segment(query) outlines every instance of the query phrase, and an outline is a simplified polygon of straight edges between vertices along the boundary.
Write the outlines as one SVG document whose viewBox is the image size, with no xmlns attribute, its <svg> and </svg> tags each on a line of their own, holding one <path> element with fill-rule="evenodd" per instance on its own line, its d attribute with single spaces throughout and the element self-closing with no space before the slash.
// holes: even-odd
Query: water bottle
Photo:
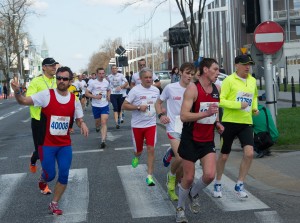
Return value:
<svg viewBox="0 0 300 223">
<path fill-rule="evenodd" d="M 172 159 L 172 158 L 174 155 L 173 151 L 171 147 L 169 147 L 164 157 L 163 158 L 163 163 L 165 167 L 168 167 Z"/>
</svg>

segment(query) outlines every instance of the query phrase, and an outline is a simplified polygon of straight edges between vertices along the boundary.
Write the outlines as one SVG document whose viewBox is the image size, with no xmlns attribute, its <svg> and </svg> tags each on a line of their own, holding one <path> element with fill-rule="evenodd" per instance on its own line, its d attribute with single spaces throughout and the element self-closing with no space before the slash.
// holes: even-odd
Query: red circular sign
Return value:
<svg viewBox="0 0 300 223">
<path fill-rule="evenodd" d="M 258 25 L 254 32 L 254 43 L 258 50 L 259 49 L 262 53 L 267 54 L 274 54 L 281 49 L 284 43 L 284 33 L 283 29 L 278 23 L 271 21 L 267 21 Z"/>
</svg>

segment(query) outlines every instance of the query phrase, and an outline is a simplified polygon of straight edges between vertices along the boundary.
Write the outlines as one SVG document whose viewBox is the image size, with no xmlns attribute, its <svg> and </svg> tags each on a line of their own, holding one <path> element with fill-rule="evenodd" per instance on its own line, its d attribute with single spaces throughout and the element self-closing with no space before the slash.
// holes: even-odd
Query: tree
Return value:
<svg viewBox="0 0 300 223">
<path fill-rule="evenodd" d="M 27 0 L 2 0 L 0 3 L 0 20 L 1 38 L 0 38 L 2 49 L 0 52 L 1 54 L 0 69 L 4 71 L 4 75 L 7 81 L 9 80 L 9 72 L 12 71 L 16 73 L 22 74 L 21 78 L 25 79 L 25 73 L 23 72 L 22 59 L 22 53 L 24 50 L 24 45 L 23 43 L 24 37 L 28 35 L 23 31 L 25 20 L 31 12 L 30 9 L 31 3 Z"/>
<path fill-rule="evenodd" d="M 204 9 L 206 2 L 206 0 L 199 0 L 199 4 L 194 3 L 194 0 L 175 0 L 176 3 L 182 17 L 184 26 L 185 28 L 189 29 L 190 35 L 190 45 L 192 49 L 193 55 L 193 61 L 197 61 L 199 57 L 202 32 L 202 23 L 201 23 L 203 16 Z M 144 25 L 146 25 L 152 18 L 155 13 L 155 12 L 159 6 L 168 1 L 169 0 L 157 0 L 159 1 L 151 0 L 135 0 L 131 2 L 126 2 L 123 6 L 123 10 L 135 4 L 140 3 L 144 1 L 153 2 L 151 3 L 155 2 L 156 5 L 153 10 L 151 14 L 149 19 L 146 21 Z M 187 9 L 186 11 L 186 7 L 187 5 Z"/>
<path fill-rule="evenodd" d="M 104 42 L 102 46 L 101 44 L 99 51 L 95 53 L 91 56 L 90 61 L 88 65 L 88 69 L 89 73 L 97 72 L 96 71 L 96 69 L 100 67 L 107 68 L 109 64 L 110 59 L 115 57 L 115 51 L 120 44 L 122 43 L 120 38 L 113 40 L 109 39 Z"/>
</svg>

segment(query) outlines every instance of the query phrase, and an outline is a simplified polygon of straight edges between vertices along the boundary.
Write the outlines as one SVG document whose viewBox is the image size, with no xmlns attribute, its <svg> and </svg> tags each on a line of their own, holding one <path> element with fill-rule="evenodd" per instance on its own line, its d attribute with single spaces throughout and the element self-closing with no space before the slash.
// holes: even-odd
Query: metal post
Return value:
<svg viewBox="0 0 300 223">
<path fill-rule="evenodd" d="M 299 83 L 298 81 L 299 89 L 299 94 L 300 92 L 300 70 L 298 70 L 299 74 Z"/>
<path fill-rule="evenodd" d="M 264 64 L 264 78 L 265 82 L 266 98 L 266 104 L 268 109 L 269 109 L 275 124 L 276 124 L 276 105 L 277 101 L 275 99 L 274 89 L 273 85 L 272 62 L 272 55 L 268 54 L 263 54 Z M 259 0 L 260 6 L 260 10 L 261 20 L 262 22 L 267 21 L 270 19 L 270 14 L 269 1 L 263 0 Z"/>
<path fill-rule="evenodd" d="M 286 84 L 288 84 L 288 66 L 287 55 L 286 57 L 286 76 L 285 74 L 286 78 Z"/>
<path fill-rule="evenodd" d="M 278 75 L 277 79 L 278 91 L 280 91 L 280 79 Z"/>
<path fill-rule="evenodd" d="M 292 100 L 292 107 L 296 107 L 296 103 L 295 92 L 294 77 L 292 77 L 291 80 L 292 84 L 291 82 L 291 86 Z"/>
</svg>

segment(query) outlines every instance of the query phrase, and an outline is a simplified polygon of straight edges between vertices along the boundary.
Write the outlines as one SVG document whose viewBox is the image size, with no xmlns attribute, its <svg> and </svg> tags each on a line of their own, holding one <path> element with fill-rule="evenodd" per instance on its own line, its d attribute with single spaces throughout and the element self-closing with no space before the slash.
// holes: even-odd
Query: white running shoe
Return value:
<svg viewBox="0 0 300 223">
<path fill-rule="evenodd" d="M 221 184 L 214 184 L 214 186 L 213 197 L 218 198 L 222 198 L 222 189 Z"/>
<path fill-rule="evenodd" d="M 243 198 L 248 198 L 248 194 L 246 192 L 244 188 L 244 184 L 241 184 L 237 185 L 236 183 L 235 188 L 235 190 L 238 196 L 238 197 Z"/>
<path fill-rule="evenodd" d="M 176 209 L 176 222 L 179 223 L 188 223 L 188 221 L 185 215 L 184 209 L 181 207 L 180 207 Z"/>
</svg>

